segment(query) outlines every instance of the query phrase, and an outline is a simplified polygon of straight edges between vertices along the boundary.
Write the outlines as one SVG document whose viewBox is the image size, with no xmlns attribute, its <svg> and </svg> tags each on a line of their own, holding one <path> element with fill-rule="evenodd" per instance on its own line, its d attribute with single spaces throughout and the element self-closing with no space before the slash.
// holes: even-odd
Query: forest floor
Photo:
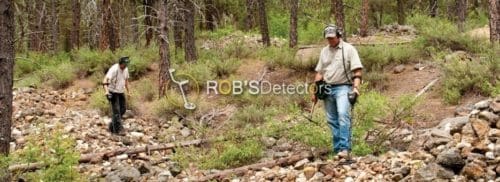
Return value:
<svg viewBox="0 0 500 182">
<path fill-rule="evenodd" d="M 446 160 L 457 153 L 450 154 L 444 147 L 437 149 L 439 144 L 453 148 L 459 141 L 453 133 L 445 133 L 446 140 L 439 138 L 422 138 L 421 136 L 433 135 L 434 129 L 439 127 L 443 120 L 456 117 L 457 108 L 473 106 L 478 111 L 496 113 L 497 117 L 483 119 L 492 123 L 488 137 L 495 138 L 499 129 L 497 105 L 499 98 L 487 101 L 487 107 L 477 106 L 488 98 L 471 94 L 465 95 L 456 106 L 445 104 L 440 93 L 443 74 L 440 67 L 430 61 L 420 60 L 416 62 L 405 63 L 403 71 L 394 72 L 398 64 L 391 65 L 384 70 L 387 80 L 381 93 L 394 101 L 404 95 L 415 95 L 434 79 L 439 79 L 436 85 L 425 93 L 416 107 L 415 124 L 410 132 L 402 130 L 399 139 L 422 141 L 430 148 L 417 151 L 390 151 L 380 156 L 356 156 L 354 165 L 341 165 L 342 160 L 323 153 L 317 157 L 318 150 L 281 136 L 256 138 L 265 142 L 265 151 L 258 163 L 280 163 L 272 160 L 282 159 L 287 161 L 279 165 L 263 165 L 231 171 L 217 170 L 202 170 L 195 163 L 189 163 L 187 167 L 181 168 L 180 162 L 174 160 L 176 153 L 184 150 L 174 149 L 133 153 L 122 152 L 87 163 L 80 163 L 77 170 L 91 181 L 99 181 L 103 179 L 110 181 L 189 181 L 231 178 L 235 181 L 324 181 L 338 180 L 353 181 L 375 180 L 377 181 L 422 180 L 454 179 L 455 180 L 489 178 L 500 173 L 499 157 L 487 156 L 489 150 L 476 146 L 476 142 L 471 142 L 473 146 L 460 147 L 461 155 L 467 156 L 470 152 L 464 154 L 464 148 L 484 151 L 487 159 L 480 158 L 480 162 L 467 161 L 461 166 L 467 169 L 466 172 L 451 174 L 440 165 L 446 166 Z M 111 135 L 107 130 L 110 118 L 89 107 L 91 94 L 98 91 L 98 85 L 88 79 L 74 80 L 71 86 L 63 90 L 20 88 L 15 91 L 14 106 L 15 150 L 22 150 L 28 138 L 38 135 L 40 130 L 61 127 L 63 131 L 76 139 L 75 149 L 82 154 L 98 153 L 127 147 L 131 148 L 162 145 L 166 143 L 221 137 L 233 127 L 225 121 L 243 108 L 229 102 L 222 96 L 207 95 L 203 90 L 198 97 L 207 99 L 212 108 L 219 110 L 222 116 L 213 117 L 209 131 L 203 131 L 189 124 L 180 115 L 169 118 L 154 118 L 154 102 L 138 98 L 134 102 L 140 103 L 134 112 L 128 112 L 124 118 L 125 136 Z M 268 68 L 265 60 L 253 59 L 243 59 L 235 74 L 240 80 L 266 80 L 272 83 L 286 83 L 311 82 L 314 72 L 300 72 L 287 68 Z M 151 64 L 148 72 L 140 79 L 131 82 L 131 88 L 139 87 L 141 82 L 148 80 L 157 86 L 158 64 Z M 278 113 L 274 118 L 282 121 L 286 125 L 301 121 L 285 122 L 294 118 L 286 113 Z M 363 40 L 352 38 L 358 44 L 375 42 L 379 44 L 381 39 L 370 39 Z M 309 103 L 303 100 L 299 105 L 303 111 L 308 109 Z M 205 148 L 215 147 L 218 145 L 208 143 L 196 145 Z M 410 41 L 411 37 L 396 37 L 396 40 Z M 303 54 L 313 55 L 315 49 L 308 49 Z M 417 64 L 425 66 L 420 70 L 413 69 Z M 464 137 L 470 135 L 464 129 L 460 132 Z M 141 95 L 136 91 L 132 90 L 134 96 Z M 428 167 L 419 167 L 424 161 Z M 432 162 L 436 157 L 438 165 Z M 459 127 L 472 125 L 465 123 Z M 472 136 L 474 140 L 482 136 Z M 495 152 L 499 147 L 493 146 Z"/>
</svg>

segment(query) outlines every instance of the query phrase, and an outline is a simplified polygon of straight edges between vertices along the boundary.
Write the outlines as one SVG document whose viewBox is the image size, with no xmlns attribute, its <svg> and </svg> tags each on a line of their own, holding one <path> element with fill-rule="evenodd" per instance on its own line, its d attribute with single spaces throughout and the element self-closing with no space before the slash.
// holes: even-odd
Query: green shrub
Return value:
<svg viewBox="0 0 500 182">
<path fill-rule="evenodd" d="M 498 88 L 498 84 L 499 82 L 497 78 L 499 69 L 498 66 L 500 63 L 500 61 L 496 58 L 491 57 L 486 59 L 479 62 L 469 62 L 453 61 L 452 63 L 448 63 L 444 65 L 445 77 L 443 83 L 443 97 L 445 101 L 450 104 L 458 104 L 461 96 L 467 92 L 472 92 L 479 93 L 485 96 L 490 96 L 494 94 Z"/>
<path fill-rule="evenodd" d="M 139 80 L 135 88 L 132 88 L 133 93 L 135 93 L 134 96 L 139 97 L 146 101 L 152 101 L 157 95 L 157 89 L 154 85 L 151 80 L 146 78 L 146 79 Z"/>
<path fill-rule="evenodd" d="M 233 120 L 235 120 L 236 125 L 240 127 L 245 125 L 252 124 L 254 125 L 263 123 L 266 119 L 267 117 L 271 117 L 273 115 L 273 111 L 272 108 L 268 108 L 256 105 L 251 105 L 249 106 L 240 108 L 233 116 Z"/>
<path fill-rule="evenodd" d="M 189 80 L 190 83 L 188 84 L 190 88 L 196 87 L 199 89 L 204 88 L 208 80 L 214 80 L 216 76 L 216 74 L 211 70 L 213 69 L 206 69 L 212 67 L 212 63 L 208 60 L 199 60 L 198 62 L 192 63 L 187 63 L 179 66 L 180 68 L 175 70 L 177 71 L 173 73 L 176 80 Z"/>
<path fill-rule="evenodd" d="M 89 103 L 90 107 L 96 109 L 103 115 L 111 115 L 111 107 L 109 103 L 109 102 L 105 96 L 104 90 L 100 89 L 97 89 L 90 97 Z"/>
<path fill-rule="evenodd" d="M 332 144 L 332 138 L 331 133 L 326 125 L 327 124 L 322 124 L 322 126 L 321 127 L 307 121 L 303 121 L 305 122 L 299 123 L 291 128 L 287 134 L 289 138 L 293 140 L 298 141 L 313 147 L 322 148 L 326 148 L 330 149 L 332 147 L 331 142 Z M 325 122 L 318 122 L 321 123 L 326 123 L 326 121 L 322 120 Z"/>
<path fill-rule="evenodd" d="M 48 131 L 49 130 L 44 130 L 28 137 L 24 148 L 13 153 L 11 155 L 10 163 L 18 163 L 39 162 L 47 166 L 33 172 L 29 172 L 22 174 L 27 181 L 84 181 L 76 168 L 78 164 L 78 160 L 80 155 L 74 148 L 76 144 L 75 139 L 63 134 L 61 126 L 57 126 L 56 130 Z"/>
<path fill-rule="evenodd" d="M 361 60 L 366 71 L 382 70 L 386 66 L 392 64 L 401 64 L 420 59 L 423 54 L 419 49 L 410 44 L 411 45 L 400 45 L 394 46 L 390 45 L 372 46 L 359 46 L 358 50 Z"/>
<path fill-rule="evenodd" d="M 201 167 L 207 169 L 221 169 L 232 168 L 252 163 L 258 160 L 262 155 L 263 145 L 257 140 L 253 140 L 251 139 L 240 142 L 228 142 L 223 144 L 222 147 L 216 147 L 210 152 L 206 158 L 206 160 L 201 162 Z"/>
<path fill-rule="evenodd" d="M 210 60 L 212 66 L 211 67 L 212 70 L 219 78 L 226 77 L 236 72 L 242 62 L 237 59 L 231 58 L 229 59 L 218 59 Z"/>
<path fill-rule="evenodd" d="M 76 70 L 75 66 L 68 62 L 67 62 L 57 65 L 44 67 L 40 72 L 41 81 L 47 83 L 52 87 L 57 89 L 64 88 L 70 85 L 75 78 L 76 80 L 76 75 L 74 74 L 74 70 Z"/>
</svg>

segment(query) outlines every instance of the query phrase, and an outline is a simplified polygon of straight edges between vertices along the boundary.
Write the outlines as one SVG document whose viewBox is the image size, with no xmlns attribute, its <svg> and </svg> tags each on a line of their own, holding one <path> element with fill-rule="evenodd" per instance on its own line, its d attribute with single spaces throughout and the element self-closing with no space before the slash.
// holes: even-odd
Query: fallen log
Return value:
<svg viewBox="0 0 500 182">
<path fill-rule="evenodd" d="M 79 163 L 95 163 L 99 162 L 103 160 L 107 160 L 112 157 L 123 154 L 128 154 L 128 155 L 141 153 L 146 152 L 148 153 L 152 151 L 156 151 L 172 149 L 178 147 L 185 147 L 193 145 L 199 145 L 205 142 L 205 140 L 197 139 L 198 140 L 185 141 L 177 143 L 170 143 L 159 145 L 149 145 L 142 147 L 136 147 L 132 148 L 124 147 L 104 152 L 87 154 L 83 154 L 80 156 Z"/>
<path fill-rule="evenodd" d="M 18 164 L 9 166 L 8 170 L 11 172 L 20 171 L 20 170 L 27 171 L 31 171 L 39 169 L 45 167 L 46 165 L 42 163 L 36 162 L 38 163 L 34 163 Z"/>
<path fill-rule="evenodd" d="M 322 150 L 317 153 L 314 153 L 310 151 L 309 151 L 294 155 L 274 160 L 262 162 L 236 168 L 224 170 L 213 174 L 207 175 L 194 181 L 208 181 L 215 180 L 219 181 L 224 179 L 235 175 L 237 176 L 242 175 L 248 171 L 251 170 L 260 170 L 263 168 L 271 168 L 275 166 L 283 166 L 290 165 L 294 164 L 299 161 L 306 158 L 311 158 L 317 155 L 321 155 L 325 154 L 329 151 L 327 150 Z"/>
</svg>

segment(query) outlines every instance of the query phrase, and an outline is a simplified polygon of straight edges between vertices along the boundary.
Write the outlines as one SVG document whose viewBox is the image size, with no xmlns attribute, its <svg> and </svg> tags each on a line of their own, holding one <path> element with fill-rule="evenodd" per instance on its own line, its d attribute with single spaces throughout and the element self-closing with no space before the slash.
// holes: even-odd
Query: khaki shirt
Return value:
<svg viewBox="0 0 500 182">
<path fill-rule="evenodd" d="M 341 40 L 338 46 L 334 48 L 328 45 L 322 49 L 320 55 L 318 63 L 315 69 L 316 72 L 320 73 L 323 77 L 324 81 L 329 84 L 340 84 L 351 83 L 348 79 L 345 74 L 343 62 L 343 56 L 345 63 L 345 67 L 347 70 L 347 74 L 352 81 L 352 71 L 363 67 L 360 60 L 357 50 L 351 45 Z"/>
</svg>

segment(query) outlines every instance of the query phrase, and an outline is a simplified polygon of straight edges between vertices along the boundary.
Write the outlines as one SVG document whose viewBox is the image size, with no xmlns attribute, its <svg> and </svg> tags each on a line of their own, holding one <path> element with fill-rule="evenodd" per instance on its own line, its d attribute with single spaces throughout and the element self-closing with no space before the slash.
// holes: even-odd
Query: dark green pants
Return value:
<svg viewBox="0 0 500 182">
<path fill-rule="evenodd" d="M 110 103 L 111 103 L 112 111 L 112 121 L 110 124 L 109 128 L 112 133 L 118 133 L 122 128 L 122 123 L 121 119 L 126 110 L 126 104 L 125 95 L 122 93 L 118 93 L 110 92 L 112 96 Z"/>
</svg>

